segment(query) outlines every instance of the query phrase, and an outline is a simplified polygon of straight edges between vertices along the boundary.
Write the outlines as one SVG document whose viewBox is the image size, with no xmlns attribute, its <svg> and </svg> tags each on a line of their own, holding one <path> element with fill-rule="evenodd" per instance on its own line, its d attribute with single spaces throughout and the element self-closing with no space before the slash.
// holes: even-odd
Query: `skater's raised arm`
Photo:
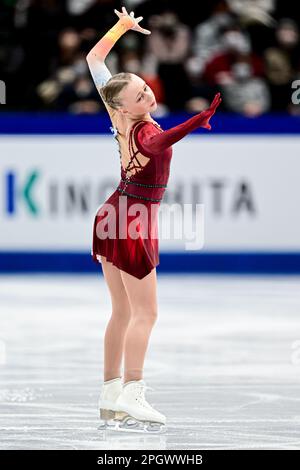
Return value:
<svg viewBox="0 0 300 470">
<path fill-rule="evenodd" d="M 102 99 L 103 99 L 101 95 L 100 90 L 112 76 L 104 61 L 110 51 L 119 38 L 126 32 L 131 29 L 146 34 L 150 34 L 151 32 L 143 28 L 137 24 L 144 18 L 142 17 L 134 18 L 134 14 L 132 11 L 129 16 L 125 7 L 122 7 L 122 13 L 115 10 L 114 11 L 119 18 L 118 22 L 106 33 L 90 51 L 87 55 L 86 58 L 93 80 Z M 111 117 L 115 110 L 112 108 L 103 101 Z"/>
<path fill-rule="evenodd" d="M 91 74 L 98 91 L 103 87 L 112 75 L 111 74 L 104 61 L 110 51 L 119 38 L 126 32 L 135 24 L 135 20 L 129 16 L 122 16 L 119 20 L 98 42 L 90 51 L 87 55 L 86 58 Z"/>
<path fill-rule="evenodd" d="M 137 137 L 140 144 L 146 153 L 152 154 L 161 152 L 180 140 L 186 135 L 199 127 L 208 128 L 210 131 L 211 127 L 209 121 L 215 112 L 222 100 L 219 92 L 215 97 L 209 108 L 194 116 L 182 123 L 165 131 L 153 135 L 153 129 L 148 125 L 141 126 L 137 133 Z"/>
</svg>

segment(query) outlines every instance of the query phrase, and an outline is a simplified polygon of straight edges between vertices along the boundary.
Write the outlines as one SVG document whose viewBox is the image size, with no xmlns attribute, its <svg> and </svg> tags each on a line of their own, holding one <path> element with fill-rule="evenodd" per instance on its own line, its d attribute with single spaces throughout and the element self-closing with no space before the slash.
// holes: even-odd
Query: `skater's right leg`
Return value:
<svg viewBox="0 0 300 470">
<path fill-rule="evenodd" d="M 139 380 L 143 378 L 143 369 L 145 356 L 148 345 L 150 335 L 153 327 L 157 319 L 157 288 L 156 267 L 149 274 L 142 279 L 139 279 L 123 271 L 120 271 L 123 282 L 127 293 L 131 308 L 131 319 L 126 334 L 124 350 L 124 384 L 133 380 Z"/>
<path fill-rule="evenodd" d="M 121 377 L 121 365 L 126 331 L 131 317 L 131 310 L 127 294 L 120 274 L 120 270 L 111 263 L 106 261 L 105 257 L 101 255 L 101 260 L 104 277 L 110 292 L 112 307 L 112 314 L 105 331 L 104 344 L 104 381 L 108 381 L 117 377 Z"/>
</svg>

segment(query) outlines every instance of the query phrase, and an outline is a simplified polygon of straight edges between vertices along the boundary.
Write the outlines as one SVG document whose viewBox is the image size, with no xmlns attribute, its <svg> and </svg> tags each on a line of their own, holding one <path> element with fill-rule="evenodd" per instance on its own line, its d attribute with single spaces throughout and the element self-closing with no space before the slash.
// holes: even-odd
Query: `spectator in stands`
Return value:
<svg viewBox="0 0 300 470">
<path fill-rule="evenodd" d="M 207 62 L 211 60 L 213 56 L 222 52 L 223 52 L 224 47 L 222 39 L 223 33 L 225 28 L 229 28 L 233 24 L 234 20 L 229 10 L 225 0 L 217 5 L 212 14 L 211 17 L 196 27 L 194 33 L 194 38 L 192 46 L 192 56 L 188 59 L 187 64 L 188 69 L 191 76 L 196 77 L 196 76 L 200 77 Z"/>
<path fill-rule="evenodd" d="M 274 19 L 271 15 L 275 9 L 276 4 L 276 0 L 227 0 L 227 3 L 231 10 L 239 19 L 240 24 L 252 23 L 251 22 L 255 21 L 259 22 L 268 26 L 273 26 L 275 23 Z"/>
<path fill-rule="evenodd" d="M 179 0 L 125 0 L 129 10 L 133 9 L 144 18 L 145 24 L 153 31 L 148 38 L 135 38 L 135 44 L 129 34 L 109 56 L 109 68 L 114 75 L 123 63 L 121 69 L 135 71 L 154 89 L 158 102 L 156 117 L 174 111 L 199 112 L 206 108 L 217 90 L 222 86 L 224 91 L 223 109 L 253 115 L 269 109 L 268 98 L 270 91 L 272 104 L 270 110 L 300 114 L 300 107 L 291 103 L 292 81 L 300 78 L 299 10 L 296 2 L 286 0 L 211 0 L 202 4 L 197 16 Z M 0 61 L 1 79 L 8 83 L 9 97 L 5 110 L 68 110 L 72 112 L 96 112 L 103 109 L 101 103 L 95 103 L 89 75 L 80 72 L 82 58 L 111 23 L 114 8 L 121 8 L 124 0 L 2 0 L 0 12 Z M 240 97 L 241 90 L 246 93 L 246 100 Z M 261 100 L 261 106 L 256 106 L 258 95 Z M 22 88 L 18 85 L 22 76 Z M 232 104 L 228 103 L 232 94 Z"/>
<path fill-rule="evenodd" d="M 263 62 L 259 57 L 251 52 L 251 43 L 249 38 L 245 32 L 244 32 L 236 25 L 235 27 L 231 27 L 223 34 L 222 41 L 224 52 L 216 55 L 206 64 L 202 77 L 208 85 L 217 85 L 221 84 L 229 78 L 230 79 L 233 64 L 234 64 L 246 55 L 248 56 L 253 75 L 258 76 L 262 76 L 264 73 Z"/>
<path fill-rule="evenodd" d="M 157 74 L 160 78 L 163 84 L 164 90 L 165 104 L 170 111 L 178 111 L 183 109 L 187 100 L 190 96 L 190 84 L 187 73 L 185 69 L 185 63 L 190 51 L 191 39 L 191 33 L 187 26 L 180 22 L 176 14 L 170 11 L 166 11 L 162 15 L 158 16 L 153 15 L 149 20 L 149 23 L 152 33 L 147 39 L 147 49 L 146 53 L 155 57 L 157 64 Z"/>
<path fill-rule="evenodd" d="M 245 56 L 243 59 L 239 59 L 231 66 L 230 77 L 228 77 L 226 82 L 224 81 L 221 87 L 225 108 L 226 110 L 244 115 L 250 117 L 258 116 L 270 110 L 271 102 L 270 95 L 265 79 L 254 76 L 250 58 Z"/>
<path fill-rule="evenodd" d="M 98 100 L 98 94 L 90 79 L 89 72 L 86 63 L 85 57 L 81 55 L 74 62 L 65 66 L 59 68 L 56 74 L 51 78 L 41 83 L 38 88 L 37 92 L 43 106 L 48 109 L 67 111 L 76 114 L 83 114 L 81 113 L 92 114 L 97 113 L 103 109 Z"/>
<path fill-rule="evenodd" d="M 269 81 L 272 98 L 272 107 L 274 111 L 287 111 L 291 106 L 292 81 L 298 77 L 300 69 L 300 50 L 299 29 L 296 23 L 291 19 L 282 19 L 279 23 L 275 33 L 276 43 L 273 47 L 267 48 L 264 54 L 267 80 Z"/>
</svg>

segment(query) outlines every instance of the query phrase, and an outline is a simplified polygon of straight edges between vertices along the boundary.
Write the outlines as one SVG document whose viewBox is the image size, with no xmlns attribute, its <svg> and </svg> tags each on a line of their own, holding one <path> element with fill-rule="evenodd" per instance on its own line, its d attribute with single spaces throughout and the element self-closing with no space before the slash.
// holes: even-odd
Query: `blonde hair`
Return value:
<svg viewBox="0 0 300 470">
<path fill-rule="evenodd" d="M 132 74 L 128 72 L 122 72 L 112 76 L 107 82 L 105 86 L 100 89 L 100 93 L 102 98 L 108 105 L 114 109 L 117 109 L 123 105 L 118 95 L 123 88 L 132 80 Z"/>
</svg>

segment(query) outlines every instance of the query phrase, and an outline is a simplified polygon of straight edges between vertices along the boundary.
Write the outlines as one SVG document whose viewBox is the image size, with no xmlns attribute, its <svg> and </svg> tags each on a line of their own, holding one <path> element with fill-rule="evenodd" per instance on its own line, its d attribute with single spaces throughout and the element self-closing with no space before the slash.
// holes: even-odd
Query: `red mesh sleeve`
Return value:
<svg viewBox="0 0 300 470">
<path fill-rule="evenodd" d="M 192 117 L 186 121 L 165 131 L 153 134 L 153 126 L 148 124 L 141 126 L 137 133 L 137 137 L 138 143 L 145 153 L 155 154 L 161 152 L 180 140 L 186 135 L 199 127 L 211 129 L 209 122 L 209 120 L 215 112 L 216 108 L 219 104 L 221 99 L 219 94 L 217 94 L 211 106 L 206 110 Z"/>
</svg>

